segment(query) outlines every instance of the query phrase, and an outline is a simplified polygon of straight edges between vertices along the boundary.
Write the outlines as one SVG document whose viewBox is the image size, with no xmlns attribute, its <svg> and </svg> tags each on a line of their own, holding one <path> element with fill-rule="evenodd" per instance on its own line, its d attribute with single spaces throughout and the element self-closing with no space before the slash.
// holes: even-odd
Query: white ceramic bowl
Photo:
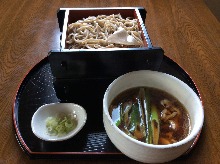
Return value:
<svg viewBox="0 0 220 164">
<path fill-rule="evenodd" d="M 46 141 L 53 141 L 51 142 L 67 140 L 75 135 L 82 129 L 85 124 L 87 119 L 87 115 L 85 109 L 82 107 L 76 104 L 72 103 L 54 103 L 50 104 L 47 104 L 40 107 L 34 114 L 31 121 L 31 127 L 34 134 L 39 138 Z M 76 115 L 77 120 L 77 124 L 76 128 L 71 131 L 66 135 L 60 137 L 58 136 L 52 136 L 47 134 L 46 123 L 46 119 L 49 117 L 56 117 L 58 113 L 64 113 L 68 114 L 72 113 Z"/>
<path fill-rule="evenodd" d="M 127 156 L 131 158 L 140 162 L 149 163 L 161 163 L 165 162 L 170 161 L 180 156 L 186 152 L 193 144 L 197 136 L 200 132 L 202 128 L 204 119 L 204 113 L 202 104 L 199 98 L 196 94 L 188 85 L 176 78 L 170 75 L 164 73 L 153 71 L 145 70 L 127 73 L 118 78 L 111 83 L 107 89 L 104 96 L 103 103 L 103 120 L 105 129 L 110 139 L 115 146 L 123 153 Z M 157 88 L 165 91 L 176 97 L 186 108 L 190 116 L 192 129 L 190 134 L 184 139 L 176 143 L 167 145 L 155 145 L 144 143 L 130 137 L 123 132 L 115 125 L 110 116 L 108 109 L 113 99 L 120 93 L 130 88 L 136 87 L 139 86 L 145 86 Z"/>
</svg>

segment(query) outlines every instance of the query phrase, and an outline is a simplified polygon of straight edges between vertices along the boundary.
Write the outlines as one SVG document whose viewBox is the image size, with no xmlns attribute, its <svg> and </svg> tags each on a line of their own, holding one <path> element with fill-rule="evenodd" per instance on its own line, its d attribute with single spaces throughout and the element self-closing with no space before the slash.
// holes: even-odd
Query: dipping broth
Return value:
<svg viewBox="0 0 220 164">
<path fill-rule="evenodd" d="M 190 121 L 189 115 L 183 104 L 182 104 L 173 96 L 166 92 L 159 89 L 146 87 L 138 87 L 129 89 L 121 93 L 116 97 L 113 100 L 110 106 L 109 111 L 110 115 L 112 119 L 119 128 L 125 133 L 131 137 L 143 142 L 150 143 L 148 144 L 162 145 L 171 144 L 179 141 L 185 138 L 189 135 L 191 130 Z"/>
</svg>

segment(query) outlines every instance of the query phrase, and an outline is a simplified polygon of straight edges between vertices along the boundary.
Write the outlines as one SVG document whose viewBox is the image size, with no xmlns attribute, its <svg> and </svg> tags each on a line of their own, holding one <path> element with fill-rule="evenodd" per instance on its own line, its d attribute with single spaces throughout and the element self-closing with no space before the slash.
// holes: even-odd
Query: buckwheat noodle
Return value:
<svg viewBox="0 0 220 164">
<path fill-rule="evenodd" d="M 138 26 L 137 19 L 128 18 L 124 19 L 122 17 L 120 14 L 115 14 L 117 15 L 111 14 L 113 15 L 98 15 L 97 17 L 93 16 L 89 16 L 88 18 L 84 18 L 83 20 L 78 20 L 77 22 L 69 24 L 67 30 L 67 35 L 66 42 L 68 46 L 69 49 L 83 49 L 96 48 L 94 49 L 103 48 L 110 48 L 135 47 L 139 47 L 143 46 L 143 42 L 141 36 L 141 31 L 140 31 Z M 141 44 L 138 45 L 125 45 L 121 44 L 109 43 L 107 40 L 109 36 L 119 29 L 119 27 L 125 29 L 129 35 L 133 36 L 134 39 L 139 43 Z"/>
</svg>

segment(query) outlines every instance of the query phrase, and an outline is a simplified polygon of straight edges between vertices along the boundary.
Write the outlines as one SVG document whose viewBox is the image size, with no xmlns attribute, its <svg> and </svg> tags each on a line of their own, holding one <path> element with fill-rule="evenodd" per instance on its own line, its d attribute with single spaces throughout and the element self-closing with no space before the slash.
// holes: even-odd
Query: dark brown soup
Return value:
<svg viewBox="0 0 220 164">
<path fill-rule="evenodd" d="M 177 142 L 183 139 L 189 135 L 191 128 L 189 115 L 187 111 L 183 105 L 173 96 L 161 90 L 153 88 L 143 87 L 138 87 L 129 89 L 121 93 L 116 97 L 115 97 L 110 106 L 109 111 L 112 119 L 119 128 L 128 135 L 140 141 L 145 142 L 151 144 L 160 144 L 158 145 L 171 144 Z"/>
</svg>

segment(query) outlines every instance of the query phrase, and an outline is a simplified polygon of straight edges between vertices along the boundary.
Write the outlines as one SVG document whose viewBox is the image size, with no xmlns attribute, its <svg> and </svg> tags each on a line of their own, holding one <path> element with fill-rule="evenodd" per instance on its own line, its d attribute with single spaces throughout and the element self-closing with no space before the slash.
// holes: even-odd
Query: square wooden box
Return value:
<svg viewBox="0 0 220 164">
<path fill-rule="evenodd" d="M 57 14 L 58 20 L 59 25 L 61 33 L 61 43 L 60 41 L 61 50 L 69 50 L 71 51 L 73 49 L 68 49 L 66 42 L 67 33 L 67 29 L 68 25 L 84 18 L 91 16 L 105 15 L 120 14 L 124 18 L 131 17 L 138 20 L 138 22 L 139 28 L 141 32 L 141 36 L 144 44 L 143 48 L 148 48 L 152 47 L 150 39 L 145 26 L 146 12 L 146 10 L 142 7 L 115 7 L 113 8 L 60 8 Z M 125 49 L 133 49 L 131 48 L 122 48 Z"/>
</svg>

